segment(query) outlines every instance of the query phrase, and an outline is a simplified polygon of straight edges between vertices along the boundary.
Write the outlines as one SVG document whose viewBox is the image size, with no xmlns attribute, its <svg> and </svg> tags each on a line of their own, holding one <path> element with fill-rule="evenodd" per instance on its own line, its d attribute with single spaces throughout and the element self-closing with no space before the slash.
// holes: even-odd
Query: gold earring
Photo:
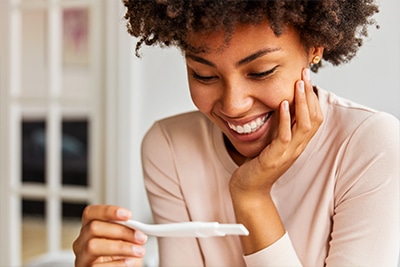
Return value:
<svg viewBox="0 0 400 267">
<path fill-rule="evenodd" d="M 316 65 L 317 64 L 320 62 L 321 58 L 318 56 L 314 56 L 314 58 L 312 60 L 312 64 Z"/>
</svg>

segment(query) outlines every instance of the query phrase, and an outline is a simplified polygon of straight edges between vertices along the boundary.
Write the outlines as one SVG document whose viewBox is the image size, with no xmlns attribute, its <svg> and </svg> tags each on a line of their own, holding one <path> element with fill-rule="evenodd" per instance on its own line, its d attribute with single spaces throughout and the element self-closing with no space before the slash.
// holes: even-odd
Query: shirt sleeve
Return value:
<svg viewBox="0 0 400 267">
<path fill-rule="evenodd" d="M 190 217 L 187 210 L 185 202 L 180 189 L 172 153 L 170 147 L 170 142 L 158 123 L 155 123 L 145 136 L 142 143 L 142 161 L 144 176 L 144 180 L 155 223 L 166 223 L 190 221 Z M 160 266 L 204 266 L 199 246 L 195 238 L 158 238 Z"/>
<path fill-rule="evenodd" d="M 287 232 L 282 237 L 270 246 L 250 255 L 244 256 L 244 258 L 247 267 L 272 266 L 276 267 L 283 266 L 302 266 L 294 249 L 291 241 Z"/>
<path fill-rule="evenodd" d="M 400 162 L 399 155 L 399 121 L 392 116 L 384 113 L 378 113 L 365 120 L 350 137 L 344 149 L 344 155 L 339 163 L 335 188 L 334 212 L 329 254 L 326 260 L 326 266 L 396 266 L 399 254 L 399 175 L 399 166 Z"/>
</svg>

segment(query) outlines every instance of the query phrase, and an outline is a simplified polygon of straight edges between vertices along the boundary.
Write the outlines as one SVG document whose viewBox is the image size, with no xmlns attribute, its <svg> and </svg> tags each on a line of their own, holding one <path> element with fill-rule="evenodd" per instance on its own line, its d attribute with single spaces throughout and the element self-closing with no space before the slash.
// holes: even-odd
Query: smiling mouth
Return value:
<svg viewBox="0 0 400 267">
<path fill-rule="evenodd" d="M 267 115 L 262 118 L 258 118 L 243 125 L 234 125 L 228 122 L 228 124 L 229 128 L 239 134 L 248 134 L 252 133 L 256 131 L 265 124 L 265 123 L 270 117 L 273 113 L 274 112 L 269 112 Z"/>
</svg>

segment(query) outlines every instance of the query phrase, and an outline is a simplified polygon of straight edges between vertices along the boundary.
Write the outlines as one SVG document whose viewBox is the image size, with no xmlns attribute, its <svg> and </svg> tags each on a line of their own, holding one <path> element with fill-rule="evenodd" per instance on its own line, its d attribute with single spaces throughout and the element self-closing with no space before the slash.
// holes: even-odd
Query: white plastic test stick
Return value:
<svg viewBox="0 0 400 267">
<path fill-rule="evenodd" d="M 249 232 L 244 225 L 240 224 L 221 224 L 217 222 L 182 222 L 178 223 L 158 224 L 147 224 L 132 220 L 126 221 L 117 221 L 117 223 L 124 225 L 133 229 L 139 230 L 145 233 L 145 234 L 160 237 L 210 237 L 214 236 L 237 235 L 248 235 Z"/>
</svg>

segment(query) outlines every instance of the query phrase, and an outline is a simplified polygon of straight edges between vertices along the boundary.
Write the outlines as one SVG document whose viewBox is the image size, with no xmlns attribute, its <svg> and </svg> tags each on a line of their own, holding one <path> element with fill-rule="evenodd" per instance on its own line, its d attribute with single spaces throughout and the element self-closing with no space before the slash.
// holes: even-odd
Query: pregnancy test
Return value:
<svg viewBox="0 0 400 267">
<path fill-rule="evenodd" d="M 147 224 L 132 220 L 126 221 L 116 221 L 116 223 L 127 226 L 127 227 L 141 231 L 148 235 L 159 237 L 211 237 L 215 236 L 238 235 L 248 235 L 249 233 L 245 226 L 241 224 L 221 224 L 217 222 L 197 222 L 199 221 L 189 222 L 170 223 L 164 224 Z"/>
</svg>

